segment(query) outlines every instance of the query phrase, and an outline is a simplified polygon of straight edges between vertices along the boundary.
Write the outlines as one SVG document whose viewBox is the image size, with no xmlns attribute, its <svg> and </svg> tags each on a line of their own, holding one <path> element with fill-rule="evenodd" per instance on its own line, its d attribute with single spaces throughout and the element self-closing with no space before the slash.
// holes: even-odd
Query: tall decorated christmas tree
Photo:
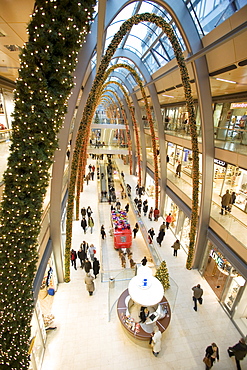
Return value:
<svg viewBox="0 0 247 370">
<path fill-rule="evenodd" d="M 169 275 L 165 260 L 164 262 L 163 260 L 162 262 L 158 268 L 156 272 L 155 277 L 162 283 L 164 290 L 166 290 L 170 288 Z"/>
</svg>

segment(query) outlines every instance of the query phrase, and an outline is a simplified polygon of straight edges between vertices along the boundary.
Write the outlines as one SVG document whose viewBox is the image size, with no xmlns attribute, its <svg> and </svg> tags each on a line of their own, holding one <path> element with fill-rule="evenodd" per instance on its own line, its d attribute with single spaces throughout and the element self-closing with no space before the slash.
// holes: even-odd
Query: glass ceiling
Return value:
<svg viewBox="0 0 247 370">
<path fill-rule="evenodd" d="M 152 74 L 167 63 L 174 58 L 174 54 L 173 49 L 167 37 L 158 26 L 148 22 L 144 22 L 133 26 L 128 34 L 124 37 L 118 48 L 130 50 L 135 53 L 142 61 L 148 70 L 150 74 Z M 202 37 L 216 27 L 240 8 L 247 4 L 247 0 L 230 1 L 228 0 L 184 0 L 196 25 L 198 32 Z M 115 18 L 107 30 L 104 51 L 105 52 L 115 34 L 119 29 L 122 23 L 134 15 L 148 12 L 158 14 L 171 25 L 180 43 L 182 50 L 186 50 L 183 40 L 179 31 L 171 16 L 162 6 L 158 5 L 151 1 L 136 1 L 126 6 Z M 128 70 L 121 69 L 121 71 L 132 87 L 137 84 Z M 127 63 L 134 66 L 127 58 L 116 58 L 112 60 L 111 65 L 117 63 Z M 96 53 L 92 60 L 92 68 L 95 67 L 96 59 Z M 95 10 L 97 13 L 97 5 Z"/>
</svg>

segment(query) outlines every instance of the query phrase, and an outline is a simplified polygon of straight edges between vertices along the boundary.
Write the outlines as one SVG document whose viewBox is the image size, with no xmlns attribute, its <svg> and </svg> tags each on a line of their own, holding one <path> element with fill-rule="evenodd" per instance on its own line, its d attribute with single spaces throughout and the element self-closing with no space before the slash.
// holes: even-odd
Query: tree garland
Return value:
<svg viewBox="0 0 247 370">
<path fill-rule="evenodd" d="M 72 163 L 68 200 L 67 227 L 66 240 L 66 252 L 67 266 L 69 265 L 69 256 L 72 234 L 73 205 L 76 177 L 76 171 L 79 158 L 79 154 L 86 128 L 90 123 L 91 112 L 95 109 L 97 91 L 103 86 L 105 72 L 119 44 L 123 38 L 130 30 L 133 26 L 145 21 L 153 23 L 162 29 L 171 43 L 178 63 L 188 111 L 192 148 L 192 168 L 193 172 L 192 183 L 193 187 L 192 200 L 192 208 L 189 250 L 186 267 L 191 270 L 194 253 L 194 247 L 198 217 L 198 203 L 199 181 L 199 154 L 194 107 L 188 72 L 186 67 L 182 50 L 171 26 L 162 18 L 155 14 L 146 13 L 135 15 L 123 23 L 118 31 L 114 36 L 103 57 L 97 73 L 84 110 L 82 120 L 78 131 Z M 69 272 L 67 267 L 66 273 L 66 281 L 69 281 Z"/>
<path fill-rule="evenodd" d="M 28 351 L 31 332 L 31 320 L 34 306 L 32 289 L 38 258 L 38 244 L 37 240 L 40 230 L 43 200 L 49 180 L 49 170 L 52 164 L 54 152 L 58 146 L 57 135 L 63 123 L 67 103 L 73 84 L 73 74 L 77 61 L 77 54 L 85 37 L 89 30 L 89 23 L 92 18 L 93 8 L 95 1 L 88 0 L 83 2 L 83 6 L 78 0 L 60 0 L 58 4 L 54 1 L 37 0 L 31 22 L 28 27 L 29 41 L 21 51 L 19 77 L 16 83 L 14 117 L 12 135 L 12 143 L 8 160 L 8 166 L 4 176 L 5 187 L 0 215 L 0 313 L 0 367 L 6 369 L 28 369 L 30 358 Z"/>
</svg>

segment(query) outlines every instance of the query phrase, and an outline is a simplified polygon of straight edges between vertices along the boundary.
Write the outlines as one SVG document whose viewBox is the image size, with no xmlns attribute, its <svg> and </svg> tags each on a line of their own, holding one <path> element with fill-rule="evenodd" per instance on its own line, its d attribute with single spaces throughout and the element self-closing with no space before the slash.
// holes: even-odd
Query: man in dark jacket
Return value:
<svg viewBox="0 0 247 370">
<path fill-rule="evenodd" d="M 237 367 L 238 370 L 241 370 L 240 361 L 243 360 L 247 353 L 247 346 L 244 338 L 241 338 L 238 343 L 233 346 L 228 348 L 228 353 L 230 357 L 235 356 L 235 359 Z"/>
<path fill-rule="evenodd" d="M 81 226 L 84 231 L 84 234 L 86 234 L 87 222 L 84 216 L 83 219 L 81 221 Z"/>
<path fill-rule="evenodd" d="M 192 289 L 194 294 L 193 295 L 194 307 L 193 307 L 196 312 L 197 310 L 197 299 L 201 305 L 202 304 L 202 300 L 203 290 L 200 286 L 200 284 L 197 284 L 197 286 L 194 286 Z"/>
</svg>

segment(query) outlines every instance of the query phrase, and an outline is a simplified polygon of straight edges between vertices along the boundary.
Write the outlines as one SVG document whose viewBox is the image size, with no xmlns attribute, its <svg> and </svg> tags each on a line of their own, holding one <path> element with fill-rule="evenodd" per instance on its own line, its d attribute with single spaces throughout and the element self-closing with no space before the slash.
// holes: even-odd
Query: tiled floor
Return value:
<svg viewBox="0 0 247 370">
<path fill-rule="evenodd" d="M 96 289 L 93 296 L 89 296 L 85 288 L 84 280 L 85 272 L 79 268 L 77 270 L 71 269 L 71 282 L 60 284 L 54 298 L 52 312 L 55 316 L 55 323 L 57 330 L 47 332 L 47 343 L 42 370 L 71 370 L 93 369 L 112 370 L 121 368 L 122 370 L 133 369 L 191 370 L 204 369 L 203 359 L 205 348 L 214 341 L 218 344 L 220 351 L 220 361 L 214 365 L 215 369 L 229 370 L 236 368 L 234 360 L 229 358 L 226 351 L 229 346 L 234 344 L 240 339 L 240 334 L 221 307 L 215 295 L 205 280 L 200 275 L 197 270 L 188 271 L 185 267 L 186 255 L 183 250 L 178 250 L 178 257 L 173 257 L 171 246 L 175 238 L 169 229 L 161 246 L 155 246 L 161 258 L 166 260 L 171 280 L 171 288 L 165 293 L 172 310 L 172 314 L 170 326 L 162 335 L 162 349 L 158 357 L 154 357 L 148 343 L 136 340 L 129 336 L 121 325 L 117 317 L 115 301 L 128 285 L 126 280 L 116 281 L 114 289 L 109 289 L 109 282 L 104 282 L 109 272 L 114 276 L 125 276 L 117 253 L 113 248 L 112 238 L 109 234 L 110 222 L 110 205 L 98 205 L 98 198 L 97 179 L 85 186 L 84 191 L 81 195 L 81 206 L 91 206 L 95 223 L 93 234 L 84 234 L 80 226 L 80 221 L 74 221 L 72 246 L 78 251 L 80 243 L 84 240 L 95 245 L 97 249 L 97 256 L 101 261 L 101 265 L 105 272 L 102 276 L 103 283 L 100 276 L 96 279 Z M 150 259 L 147 249 L 139 231 L 133 243 L 133 259 L 139 263 L 145 254 Z M 201 284 L 204 291 L 204 302 L 195 313 L 193 309 L 191 288 L 197 283 Z M 128 167 L 118 160 L 120 170 L 124 170 L 126 182 L 131 184 L 134 190 L 136 177 L 128 175 Z M 151 224 L 157 232 L 162 220 L 156 223 L 147 220 L 147 216 L 143 218 L 144 223 L 148 229 Z M 100 232 L 101 223 L 105 225 L 107 236 L 106 240 L 101 243 Z M 131 226 L 135 223 L 134 213 L 129 214 Z M 247 358 L 241 365 L 243 370 L 247 368 Z M 149 207 L 153 205 L 149 198 Z"/>
</svg>

